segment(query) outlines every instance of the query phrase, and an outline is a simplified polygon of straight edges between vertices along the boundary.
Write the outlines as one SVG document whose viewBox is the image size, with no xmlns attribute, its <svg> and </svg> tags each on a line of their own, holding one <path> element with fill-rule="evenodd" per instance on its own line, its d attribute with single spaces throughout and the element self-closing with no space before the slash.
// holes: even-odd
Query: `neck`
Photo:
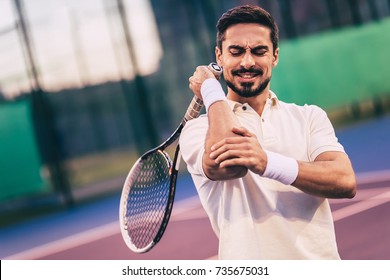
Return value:
<svg viewBox="0 0 390 280">
<path fill-rule="evenodd" d="M 241 96 L 234 92 L 229 88 L 228 91 L 227 97 L 228 99 L 242 104 L 246 103 L 252 107 L 259 115 L 261 115 L 264 109 L 267 99 L 270 98 L 271 94 L 269 89 L 268 86 L 265 90 L 258 95 L 253 97 L 246 98 Z"/>
</svg>

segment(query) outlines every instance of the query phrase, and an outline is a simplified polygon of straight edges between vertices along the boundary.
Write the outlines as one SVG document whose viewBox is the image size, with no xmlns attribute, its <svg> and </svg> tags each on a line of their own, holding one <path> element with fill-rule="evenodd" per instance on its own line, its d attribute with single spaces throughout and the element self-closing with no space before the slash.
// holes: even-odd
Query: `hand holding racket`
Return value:
<svg viewBox="0 0 390 280">
<path fill-rule="evenodd" d="M 180 159 L 180 146 L 177 144 L 173 162 L 164 150 L 176 141 L 187 121 L 198 117 L 203 106 L 202 100 L 194 96 L 180 124 L 169 138 L 159 146 L 143 154 L 135 163 L 129 173 L 124 184 L 120 200 L 119 219 L 122 236 L 127 246 L 133 251 L 139 253 L 143 253 L 148 251 L 154 247 L 160 240 L 165 230 L 169 220 L 173 205 L 178 171 Z M 208 67 L 218 79 L 222 73 L 222 69 L 215 63 L 211 63 Z"/>
</svg>

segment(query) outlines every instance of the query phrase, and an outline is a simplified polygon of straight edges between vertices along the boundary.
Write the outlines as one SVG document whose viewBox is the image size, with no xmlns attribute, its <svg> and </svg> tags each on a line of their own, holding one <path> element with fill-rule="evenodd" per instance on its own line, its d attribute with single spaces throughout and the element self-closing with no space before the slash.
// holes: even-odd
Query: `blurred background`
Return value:
<svg viewBox="0 0 390 280">
<path fill-rule="evenodd" d="M 282 100 L 299 104 L 317 104 L 327 111 L 338 132 L 368 120 L 384 120 L 390 111 L 390 55 L 388 49 L 390 42 L 390 0 L 279 0 L 275 1 L 201 0 L 0 0 L 0 227 L 6 227 L 54 211 L 63 211 L 84 203 L 119 193 L 127 173 L 138 156 L 163 141 L 178 125 L 193 95 L 188 88 L 188 79 L 196 66 L 214 61 L 215 25 L 221 14 L 231 7 L 243 4 L 258 4 L 268 10 L 276 19 L 280 28 L 280 61 L 274 73 L 271 87 Z M 354 166 L 357 173 L 389 168 L 388 160 L 381 158 L 382 166 L 373 165 L 368 161 L 354 161 Z M 384 130 L 382 139 L 389 139 L 390 131 Z M 381 151 L 389 150 L 388 143 L 382 142 Z"/>
</svg>

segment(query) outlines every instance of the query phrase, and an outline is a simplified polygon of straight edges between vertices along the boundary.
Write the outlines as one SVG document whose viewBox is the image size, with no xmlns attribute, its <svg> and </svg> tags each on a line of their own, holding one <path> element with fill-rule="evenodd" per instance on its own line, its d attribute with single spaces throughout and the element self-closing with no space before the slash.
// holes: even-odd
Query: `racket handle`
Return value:
<svg viewBox="0 0 390 280">
<path fill-rule="evenodd" d="M 203 101 L 197 97 L 195 96 L 194 96 L 186 112 L 185 116 L 183 120 L 183 124 L 192 119 L 197 118 L 200 114 L 200 112 L 203 107 Z"/>
<path fill-rule="evenodd" d="M 183 125 L 188 121 L 192 119 L 197 118 L 200 114 L 200 112 L 203 107 L 203 101 L 196 96 L 194 96 L 189 106 L 183 119 Z M 222 68 L 217 64 L 213 62 L 208 65 L 209 71 L 210 69 L 218 80 L 222 74 Z"/>
</svg>

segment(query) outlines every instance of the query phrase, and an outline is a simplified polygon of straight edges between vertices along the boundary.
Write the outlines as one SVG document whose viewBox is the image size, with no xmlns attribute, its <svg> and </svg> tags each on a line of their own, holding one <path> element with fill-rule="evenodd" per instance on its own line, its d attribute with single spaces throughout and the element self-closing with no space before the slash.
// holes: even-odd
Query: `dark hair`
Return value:
<svg viewBox="0 0 390 280">
<path fill-rule="evenodd" d="M 273 46 L 274 52 L 278 46 L 279 36 L 279 32 L 278 27 L 275 21 L 271 15 L 265 10 L 260 7 L 251 5 L 243 5 L 231 9 L 224 13 L 218 21 L 217 26 L 217 47 L 222 51 L 222 43 L 225 38 L 225 32 L 230 26 L 241 23 L 257 23 L 265 26 L 270 28 L 271 32 L 270 36 Z"/>
</svg>

